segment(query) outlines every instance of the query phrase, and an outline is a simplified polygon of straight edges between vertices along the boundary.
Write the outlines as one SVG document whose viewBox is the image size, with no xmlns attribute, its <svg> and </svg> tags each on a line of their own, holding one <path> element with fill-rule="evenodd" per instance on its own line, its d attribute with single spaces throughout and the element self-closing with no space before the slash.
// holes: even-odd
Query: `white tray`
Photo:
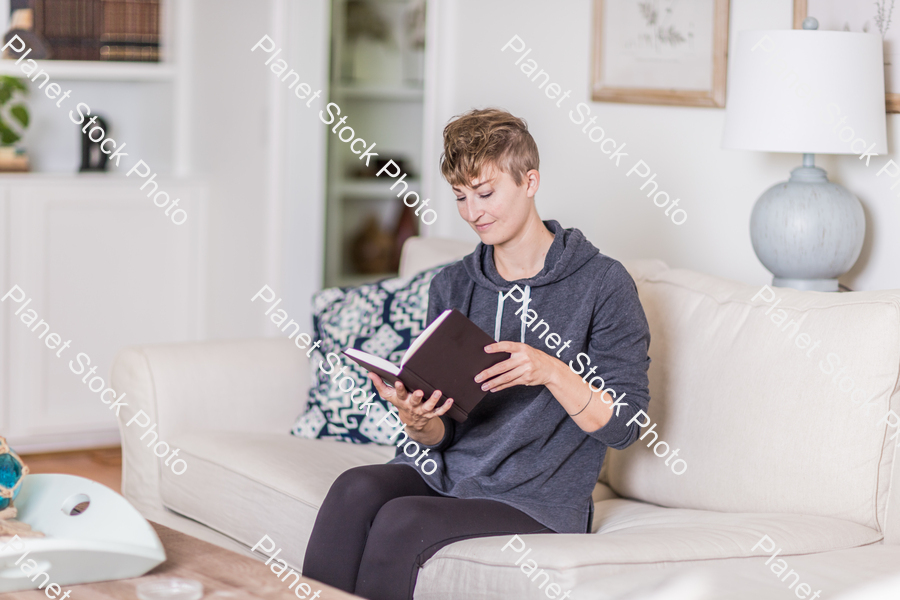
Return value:
<svg viewBox="0 0 900 600">
<path fill-rule="evenodd" d="M 11 546 L 6 542 L 0 542 L 0 592 L 35 589 L 47 579 L 39 576 L 34 582 L 19 568 L 30 558 L 38 563 L 38 572 L 48 572 L 50 582 L 65 586 L 84 583 L 139 577 L 165 561 L 166 556 L 160 540 L 151 526 L 127 500 L 104 485 L 76 476 L 57 474 L 34 474 L 25 477 L 21 490 L 14 504 L 18 510 L 18 519 L 46 535 L 42 538 L 25 538 Z M 91 505 L 82 513 L 70 517 L 71 508 L 88 498 Z M 26 551 L 30 551 L 25 561 L 14 564 Z"/>
</svg>

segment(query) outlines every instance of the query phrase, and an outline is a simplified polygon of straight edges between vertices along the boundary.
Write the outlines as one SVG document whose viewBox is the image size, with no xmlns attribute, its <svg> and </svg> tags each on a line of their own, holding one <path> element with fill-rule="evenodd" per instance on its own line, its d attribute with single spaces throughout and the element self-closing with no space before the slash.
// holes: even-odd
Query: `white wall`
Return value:
<svg viewBox="0 0 900 600">
<path fill-rule="evenodd" d="M 312 0 L 302 3 L 273 0 L 250 3 L 245 0 L 194 0 L 190 73 L 191 95 L 191 173 L 209 182 L 209 299 L 208 330 L 211 338 L 248 337 L 274 333 L 258 303 L 251 305 L 250 298 L 266 283 L 285 299 L 281 306 L 298 322 L 309 322 L 310 297 L 321 283 L 324 180 L 324 131 L 313 108 L 308 108 L 281 83 L 265 64 L 270 55 L 249 50 L 266 34 L 284 49 L 280 55 L 316 90 L 327 80 L 328 1 Z"/>
<path fill-rule="evenodd" d="M 257 315 L 248 301 L 247 286 L 253 280 L 262 283 L 263 247 L 262 240 L 266 177 L 266 73 L 248 50 L 261 34 L 268 29 L 268 1 L 258 2 L 258 10 L 250 10 L 243 0 L 195 0 L 192 28 L 192 63 L 190 69 L 192 96 L 192 165 L 194 173 L 209 183 L 208 223 L 208 330 L 211 337 L 235 337 L 256 335 L 260 332 Z"/>
<path fill-rule="evenodd" d="M 590 64 L 593 6 L 591 0 L 568 0 L 564 3 L 529 0 L 494 2 L 462 0 L 441 4 L 435 87 L 436 111 L 431 127 L 439 132 L 449 117 L 474 107 L 500 106 L 527 120 L 541 152 L 541 185 L 537 204 L 541 217 L 557 219 L 566 227 L 578 227 L 603 252 L 618 259 L 659 257 L 672 266 L 688 268 L 754 284 L 770 282 L 771 276 L 755 257 L 749 237 L 749 216 L 754 202 L 767 188 L 788 178 L 790 169 L 800 164 L 800 155 L 734 151 L 720 149 L 725 110 L 590 102 Z M 889 229 L 900 222 L 900 199 L 892 196 L 884 177 L 875 178 L 877 168 L 861 166 L 856 157 L 819 156 L 816 163 L 827 170 L 830 178 L 858 195 L 866 211 L 868 229 L 861 259 L 842 282 L 854 289 L 900 288 L 900 238 Z M 740 30 L 791 28 L 793 0 L 731 0 L 730 43 Z M 429 234 L 477 240 L 457 214 L 452 193 L 435 168 L 430 172 L 427 191 L 440 214 Z M 519 56 L 499 49 L 516 34 L 532 49 L 530 57 L 571 95 L 559 108 L 513 64 Z M 661 188 L 679 199 L 689 218 L 678 227 L 638 189 L 643 182 L 625 173 L 640 158 L 656 172 Z M 578 102 L 587 102 L 608 136 L 626 144 L 628 155 L 617 168 L 568 116 Z M 888 116 L 890 155 L 900 162 L 895 146 L 897 118 Z M 436 135 L 427 152 L 435 165 L 440 154 L 440 135 Z"/>
<path fill-rule="evenodd" d="M 306 81 L 316 90 L 323 89 L 322 95 L 306 107 L 308 100 L 299 100 L 293 92 L 285 92 L 283 111 L 285 141 L 284 186 L 281 200 L 283 207 L 281 222 L 282 239 L 278 250 L 282 257 L 278 266 L 285 309 L 292 318 L 301 323 L 309 323 L 311 333 L 311 296 L 321 288 L 324 259 L 326 154 L 326 135 L 328 131 L 317 115 L 328 96 L 330 21 L 330 0 L 306 0 L 300 3 L 289 0 L 286 20 L 289 36 L 287 49 L 289 65 L 302 72 Z M 269 321 L 267 330 L 271 333 L 274 326 Z"/>
</svg>

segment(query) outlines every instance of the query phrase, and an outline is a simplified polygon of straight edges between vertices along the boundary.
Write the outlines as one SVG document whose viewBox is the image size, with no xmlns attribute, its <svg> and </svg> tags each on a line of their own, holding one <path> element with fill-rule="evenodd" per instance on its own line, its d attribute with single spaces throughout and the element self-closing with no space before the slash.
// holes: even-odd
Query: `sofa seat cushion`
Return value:
<svg viewBox="0 0 900 600">
<path fill-rule="evenodd" d="M 572 597 L 592 597 L 588 590 L 597 591 L 600 580 L 621 573 L 661 569 L 672 563 L 702 563 L 725 559 L 770 556 L 763 548 L 752 549 L 767 534 L 782 551 L 778 557 L 852 548 L 875 543 L 883 539 L 879 532 L 861 525 L 827 517 L 791 514 L 724 513 L 686 509 L 669 509 L 630 500 L 614 499 L 596 503 L 593 534 L 538 534 L 521 536 L 538 568 L 550 574 L 550 582 L 558 584 L 562 590 L 573 590 Z M 461 541 L 444 548 L 425 564 L 418 579 L 416 599 L 471 597 L 470 590 L 482 590 L 484 597 L 540 598 L 543 592 L 526 575 L 515 562 L 524 554 L 502 549 L 511 538 L 505 536 Z"/>
<path fill-rule="evenodd" d="M 283 551 L 279 556 L 294 566 L 301 567 L 304 553 L 318 510 L 333 481 L 343 472 L 353 467 L 386 462 L 394 456 L 394 448 L 375 445 L 352 444 L 328 440 L 308 440 L 286 434 L 280 435 L 229 432 L 204 432 L 177 436 L 169 441 L 181 450 L 180 456 L 190 467 L 181 475 L 176 475 L 169 469 L 161 469 L 161 496 L 165 507 L 202 523 L 249 546 L 255 545 L 264 535 L 269 535 Z"/>
<path fill-rule="evenodd" d="M 797 600 L 796 588 L 788 588 L 795 578 L 791 575 L 786 583 L 780 579 L 765 562 L 768 557 L 754 557 L 692 562 L 662 563 L 649 568 L 645 565 L 620 565 L 622 572 L 604 577 L 580 579 L 569 597 L 600 600 Z M 786 562 L 800 575 L 800 582 L 809 585 L 808 600 L 817 591 L 821 591 L 820 598 L 847 600 L 894 600 L 900 596 L 900 580 L 897 576 L 897 566 L 900 562 L 900 547 L 875 544 L 857 548 L 789 557 Z M 414 596 L 415 600 L 456 600 L 460 597 L 457 589 L 446 590 L 439 585 L 417 585 Z M 466 594 L 465 598 L 475 600 L 492 600 L 499 597 L 498 589 L 489 588 Z M 533 582 L 531 592 L 514 597 L 524 600 L 547 599 Z M 880 593 L 869 592 L 861 596 L 862 588 L 879 588 Z"/>
<path fill-rule="evenodd" d="M 838 600 L 895 600 L 900 597 L 900 580 L 897 576 L 897 566 L 900 562 L 900 547 L 875 544 L 856 548 L 788 557 L 786 562 L 800 577 L 798 582 L 792 575 L 783 582 L 771 568 L 775 561 L 766 566 L 766 557 L 728 559 L 702 562 L 668 563 L 655 570 L 643 569 L 639 576 L 632 570 L 591 582 L 580 582 L 578 596 L 599 600 L 670 600 L 674 599 L 707 600 L 796 600 L 803 595 L 809 600 L 817 591 L 822 593 L 817 597 Z M 449 598 L 438 594 L 417 594 L 415 600 Z M 806 583 L 809 589 L 796 590 L 801 583 Z"/>
<path fill-rule="evenodd" d="M 900 597 L 900 580 L 896 577 L 900 556 L 900 546 L 874 545 L 829 552 L 788 557 L 789 569 L 799 574 L 799 580 L 790 575 L 784 582 L 771 568 L 774 562 L 765 566 L 765 557 L 716 561 L 700 564 L 680 564 L 642 577 L 637 589 L 634 574 L 624 574 L 603 580 L 603 590 L 614 593 L 609 597 L 616 598 L 627 592 L 630 598 L 638 597 L 644 600 L 655 598 L 703 598 L 709 600 L 796 600 L 804 595 L 809 600 L 817 591 L 821 594 L 814 597 L 835 600 L 895 600 Z M 695 589 L 705 590 L 706 594 L 688 595 L 650 595 L 651 591 L 674 590 L 678 582 L 685 584 L 692 579 Z M 797 591 L 801 584 L 808 586 Z"/>
</svg>

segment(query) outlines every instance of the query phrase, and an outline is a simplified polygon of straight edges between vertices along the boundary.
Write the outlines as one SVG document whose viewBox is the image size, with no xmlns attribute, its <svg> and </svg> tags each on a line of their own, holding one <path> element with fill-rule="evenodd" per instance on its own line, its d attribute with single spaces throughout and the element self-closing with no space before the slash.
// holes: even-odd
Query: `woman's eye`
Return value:
<svg viewBox="0 0 900 600">
<path fill-rule="evenodd" d="M 489 192 L 489 193 L 482 195 L 479 196 L 482 198 L 487 198 L 491 196 L 492 194 L 492 192 Z"/>
<path fill-rule="evenodd" d="M 456 197 L 457 201 L 464 201 L 465 199 L 465 197 Z"/>
</svg>

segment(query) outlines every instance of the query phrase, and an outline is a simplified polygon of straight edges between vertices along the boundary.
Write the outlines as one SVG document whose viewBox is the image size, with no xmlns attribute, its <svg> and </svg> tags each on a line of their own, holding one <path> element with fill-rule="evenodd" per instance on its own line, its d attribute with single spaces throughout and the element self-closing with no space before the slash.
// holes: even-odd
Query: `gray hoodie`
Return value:
<svg viewBox="0 0 900 600">
<path fill-rule="evenodd" d="M 401 451 L 390 463 L 410 463 L 433 489 L 450 497 L 492 499 L 514 506 L 557 533 L 588 532 L 593 505 L 590 498 L 608 447 L 623 449 L 635 441 L 640 429 L 637 422 L 625 425 L 639 410 L 648 410 L 649 329 L 633 280 L 620 263 L 600 253 L 576 228 L 565 230 L 554 220 L 543 222 L 555 237 L 545 259 L 544 268 L 532 278 L 506 282 L 495 269 L 492 246 L 479 244 L 473 253 L 446 267 L 432 279 L 429 292 L 428 324 L 447 308 L 457 308 L 497 340 L 519 341 L 557 357 L 581 375 L 596 365 L 592 378 L 599 374 L 624 404 L 605 426 L 589 434 L 581 430 L 545 386 L 517 386 L 487 395 L 463 424 L 442 416 L 446 432 L 442 442 L 428 447 L 439 468 L 427 476 Z M 515 302 L 520 295 L 530 299 L 527 306 L 539 315 L 527 328 L 522 320 L 522 302 Z M 549 333 L 557 333 L 563 342 L 553 351 L 544 342 Z M 517 284 L 524 292 L 501 298 Z M 548 334 L 545 326 L 535 328 L 540 319 L 551 325 Z M 571 340 L 570 346 L 560 351 L 565 342 Z"/>
</svg>

